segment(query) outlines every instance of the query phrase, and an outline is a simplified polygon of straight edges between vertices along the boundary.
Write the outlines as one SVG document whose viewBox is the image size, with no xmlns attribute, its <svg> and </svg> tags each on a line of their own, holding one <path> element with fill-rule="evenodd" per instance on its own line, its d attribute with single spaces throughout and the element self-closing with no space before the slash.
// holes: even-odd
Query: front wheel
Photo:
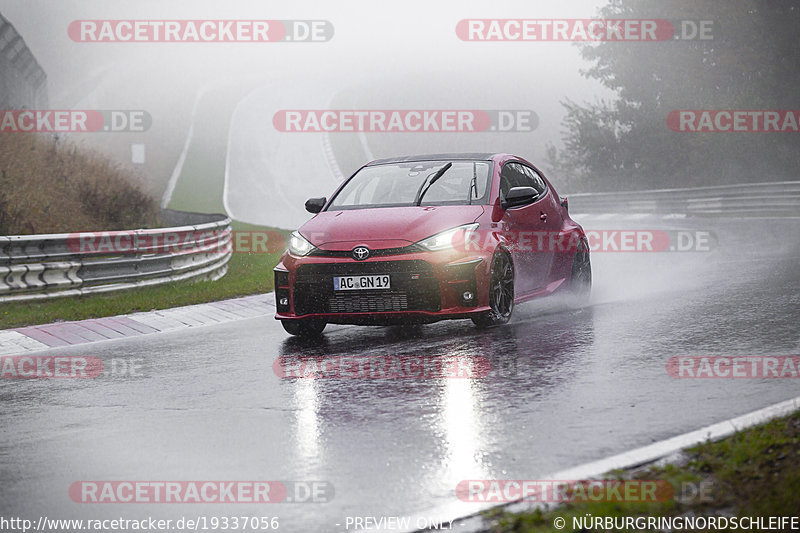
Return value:
<svg viewBox="0 0 800 533">
<path fill-rule="evenodd" d="M 319 336 L 325 328 L 327 324 L 327 322 L 323 320 L 313 319 L 305 319 L 303 320 L 281 320 L 281 324 L 286 332 L 292 335 L 299 336 L 310 337 Z"/>
<path fill-rule="evenodd" d="M 491 310 L 476 317 L 472 317 L 473 322 L 480 328 L 495 326 L 507 323 L 510 319 L 514 306 L 514 269 L 510 256 L 505 251 L 498 251 L 493 256 L 490 276 L 489 291 L 489 303 Z"/>
</svg>

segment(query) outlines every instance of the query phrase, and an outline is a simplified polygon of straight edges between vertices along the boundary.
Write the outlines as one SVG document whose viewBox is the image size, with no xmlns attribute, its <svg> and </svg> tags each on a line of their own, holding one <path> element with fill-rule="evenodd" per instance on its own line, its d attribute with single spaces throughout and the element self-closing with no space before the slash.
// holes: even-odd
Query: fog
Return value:
<svg viewBox="0 0 800 533">
<path fill-rule="evenodd" d="M 362 1 L 284 3 L 253 1 L 104 2 L 96 0 L 59 2 L 0 0 L 0 12 L 13 23 L 47 74 L 50 109 L 136 110 L 147 115 L 148 130 L 69 134 L 72 141 L 91 148 L 143 175 L 153 195 L 177 210 L 221 211 L 228 200 L 243 219 L 264 220 L 253 212 L 272 202 L 271 193 L 303 214 L 296 198 L 330 193 L 331 185 L 371 159 L 414 153 L 470 151 L 515 153 L 539 165 L 564 193 L 794 180 L 798 162 L 796 110 L 792 82 L 797 79 L 800 54 L 792 29 L 799 12 L 790 2 L 739 4 L 727 11 L 711 3 L 649 2 L 609 4 L 599 0 L 571 2 L 464 2 L 455 6 L 413 1 L 396 8 Z M 67 30 L 75 20 L 186 20 L 317 21 L 327 29 L 319 42 L 76 42 Z M 284 110 L 462 110 L 526 112 L 533 127 L 473 132 L 347 131 L 288 133 L 277 130 L 272 121 Z M 466 41 L 457 30 L 459 20 L 484 18 L 507 19 L 643 18 L 675 25 L 655 43 L 606 41 L 582 47 L 577 41 Z M 711 123 L 715 112 L 738 109 L 771 112 L 790 128 L 768 133 L 753 126 L 748 135 L 732 132 L 697 133 L 696 128 Z M 682 110 L 707 109 L 706 123 L 678 121 Z M 234 184 L 222 192 L 232 167 Z M 700 27 L 709 35 L 685 32 Z"/>
<path fill-rule="evenodd" d="M 2 0 L 0 11 L 18 30 L 48 76 L 50 107 L 56 109 L 142 109 L 152 115 L 152 126 L 146 133 L 72 134 L 74 140 L 97 148 L 119 161 L 129 161 L 129 143 L 143 143 L 149 152 L 143 169 L 159 194 L 173 170 L 186 137 L 192 106 L 199 92 L 225 84 L 257 87 L 279 84 L 288 96 L 296 90 L 335 96 L 351 109 L 368 102 L 367 108 L 435 108 L 528 109 L 538 115 L 538 125 L 533 132 L 503 136 L 491 148 L 542 159 L 546 143 L 560 144 L 563 98 L 584 102 L 610 95 L 597 81 L 584 78 L 579 71 L 587 66 L 574 43 L 479 43 L 460 41 L 454 33 L 457 21 L 469 17 L 587 18 L 596 15 L 600 1 L 459 3 L 457 9 L 430 2 L 409 2 L 392 9 L 384 3 L 357 1 L 288 3 L 253 1 L 216 2 L 208 1 L 67 1 L 59 2 Z M 334 26 L 334 37 L 325 43 L 84 43 L 71 40 L 66 30 L 72 20 L 139 19 L 234 19 L 327 20 Z M 452 135 L 439 137 L 432 149 L 452 152 L 451 146 L 473 146 L 478 137 L 455 140 Z M 341 149 L 346 174 L 365 161 Z M 403 146 L 412 136 L 390 137 L 399 143 L 396 154 L 417 146 Z M 302 109 L 311 107 L 298 97 L 289 107 Z"/>
</svg>

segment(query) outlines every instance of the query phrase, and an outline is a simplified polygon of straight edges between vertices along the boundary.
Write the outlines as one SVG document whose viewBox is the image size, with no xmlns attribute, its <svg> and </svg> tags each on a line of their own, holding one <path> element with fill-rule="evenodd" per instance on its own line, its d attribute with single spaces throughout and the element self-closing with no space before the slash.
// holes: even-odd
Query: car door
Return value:
<svg viewBox="0 0 800 533">
<path fill-rule="evenodd" d="M 550 282 L 570 276 L 572 263 L 578 245 L 577 236 L 574 232 L 566 230 L 564 216 L 566 212 L 556 191 L 537 169 L 532 168 L 538 181 L 546 192 L 543 196 L 541 209 L 547 216 L 545 223 L 545 229 L 552 238 L 549 247 L 552 262 L 549 273 Z"/>
<path fill-rule="evenodd" d="M 541 244 L 537 241 L 537 250 L 542 254 L 539 260 L 542 268 L 539 287 L 545 286 L 559 277 L 552 274 L 558 253 L 564 253 L 569 247 L 566 236 L 561 234 L 563 223 L 560 200 L 553 190 L 547 187 L 547 183 L 538 171 L 529 166 L 521 164 L 522 170 L 532 182 L 534 187 L 539 193 L 536 204 L 538 209 L 541 230 L 545 232 Z"/>
<path fill-rule="evenodd" d="M 553 256 L 549 249 L 547 230 L 551 226 L 550 221 L 551 214 L 549 209 L 545 210 L 545 204 L 543 200 L 546 195 L 546 189 L 543 182 L 537 183 L 532 169 L 517 162 L 507 162 L 501 170 L 500 183 L 500 194 L 502 199 L 512 187 L 531 186 L 540 193 L 531 203 L 506 209 L 503 216 L 506 239 L 510 246 L 515 268 L 515 291 L 518 296 L 525 296 L 547 285 Z"/>
</svg>

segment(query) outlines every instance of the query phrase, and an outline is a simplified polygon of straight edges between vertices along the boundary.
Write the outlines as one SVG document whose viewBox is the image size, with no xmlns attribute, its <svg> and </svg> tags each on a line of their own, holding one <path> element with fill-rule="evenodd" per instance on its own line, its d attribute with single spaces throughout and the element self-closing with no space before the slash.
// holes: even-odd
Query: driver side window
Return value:
<svg viewBox="0 0 800 533">
<path fill-rule="evenodd" d="M 505 198 L 509 190 L 514 187 L 533 187 L 539 194 L 540 198 L 546 190 L 546 186 L 542 178 L 533 169 L 516 162 L 511 162 L 504 165 L 501 171 L 500 182 L 500 194 L 501 198 Z"/>
<path fill-rule="evenodd" d="M 526 185 L 523 183 L 524 177 L 519 171 L 517 163 L 506 163 L 501 170 L 500 183 L 500 197 L 505 198 L 509 190 L 514 187 Z"/>
<path fill-rule="evenodd" d="M 519 165 L 522 171 L 523 171 L 530 181 L 530 186 L 537 190 L 540 198 L 546 191 L 546 186 L 541 176 L 533 169 L 529 167 L 523 165 Z"/>
</svg>

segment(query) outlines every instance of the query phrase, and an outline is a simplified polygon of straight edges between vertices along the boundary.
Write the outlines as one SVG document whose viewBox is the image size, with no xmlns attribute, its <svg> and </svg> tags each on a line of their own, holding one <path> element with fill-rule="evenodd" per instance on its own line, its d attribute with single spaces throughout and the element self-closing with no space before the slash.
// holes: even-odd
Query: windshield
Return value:
<svg viewBox="0 0 800 533">
<path fill-rule="evenodd" d="M 421 205 L 453 205 L 484 204 L 488 203 L 491 162 L 485 161 L 412 161 L 414 162 L 392 163 L 365 167 L 352 177 L 332 200 L 329 209 L 352 209 L 380 207 L 413 206 L 417 194 L 424 182 L 429 183 L 439 170 L 449 163 L 453 164 L 430 187 L 424 194 Z"/>
</svg>

